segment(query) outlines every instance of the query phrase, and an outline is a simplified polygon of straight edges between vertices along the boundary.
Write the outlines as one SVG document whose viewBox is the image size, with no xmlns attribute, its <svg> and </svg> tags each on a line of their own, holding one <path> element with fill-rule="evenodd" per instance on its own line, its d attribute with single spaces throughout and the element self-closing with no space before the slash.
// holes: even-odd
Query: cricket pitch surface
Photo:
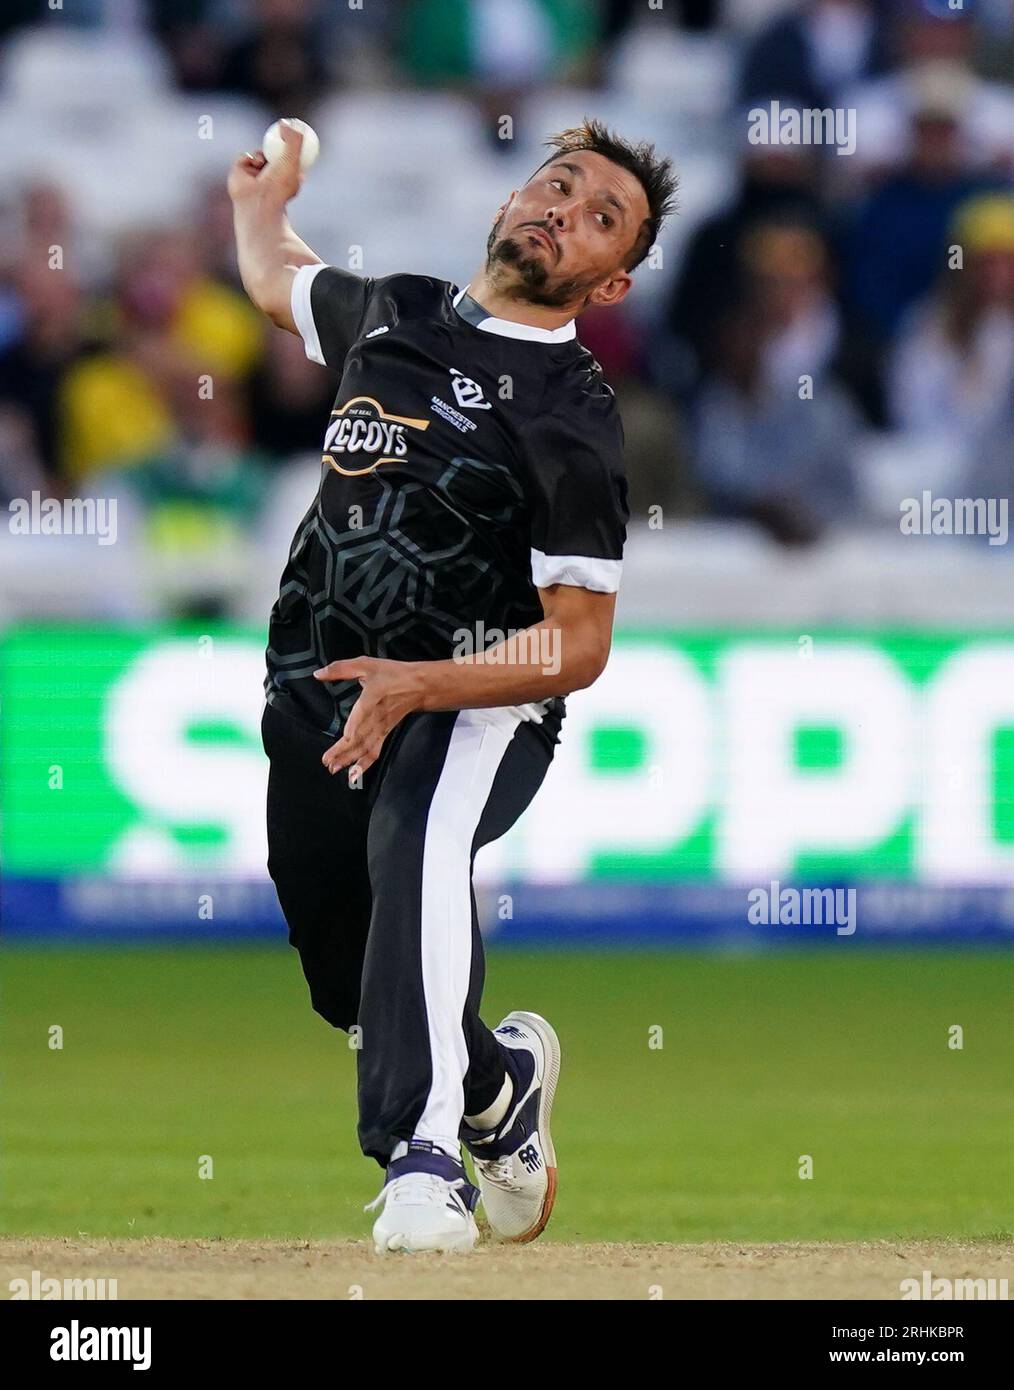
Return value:
<svg viewBox="0 0 1014 1390">
<path fill-rule="evenodd" d="M 11 1298 L 11 1280 L 30 1279 L 34 1270 L 44 1279 L 116 1279 L 118 1299 L 470 1300 L 901 1299 L 903 1279 L 923 1280 L 924 1271 L 951 1279 L 1014 1279 L 1014 1242 L 1001 1240 L 754 1244 L 537 1243 L 521 1248 L 483 1241 L 470 1255 L 375 1255 L 367 1241 L 175 1240 L 155 1237 L 124 1241 L 58 1238 L 7 1238 L 0 1240 L 0 1297 Z"/>
</svg>

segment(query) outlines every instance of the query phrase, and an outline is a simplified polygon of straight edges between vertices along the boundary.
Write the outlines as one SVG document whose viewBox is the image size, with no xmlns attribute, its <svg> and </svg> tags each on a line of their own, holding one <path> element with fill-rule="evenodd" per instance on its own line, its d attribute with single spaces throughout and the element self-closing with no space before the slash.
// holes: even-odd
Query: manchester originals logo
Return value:
<svg viewBox="0 0 1014 1390">
<path fill-rule="evenodd" d="M 353 399 L 334 411 L 325 436 L 323 460 L 344 476 L 357 476 L 371 472 L 380 465 L 406 457 L 408 450 L 407 429 L 427 430 L 428 420 L 390 414 L 372 397 L 361 396 Z M 359 466 L 348 466 L 359 454 L 369 458 Z"/>
<path fill-rule="evenodd" d="M 491 403 L 485 400 L 481 386 L 472 379 L 466 376 L 457 369 L 451 367 L 452 387 L 459 407 L 466 409 L 472 409 L 491 410 Z"/>
</svg>

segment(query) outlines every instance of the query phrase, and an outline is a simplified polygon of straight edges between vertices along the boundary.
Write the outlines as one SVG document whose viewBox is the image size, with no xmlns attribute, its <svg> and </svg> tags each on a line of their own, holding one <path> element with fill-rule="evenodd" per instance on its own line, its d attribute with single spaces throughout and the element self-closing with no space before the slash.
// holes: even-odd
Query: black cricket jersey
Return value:
<svg viewBox="0 0 1014 1390">
<path fill-rule="evenodd" d="M 362 689 L 357 681 L 322 685 L 311 673 L 333 660 L 365 655 L 403 660 L 443 659 L 481 649 L 543 619 L 537 588 L 563 583 L 608 593 L 618 589 L 627 514 L 620 417 L 597 363 L 577 342 L 573 323 L 549 331 L 493 318 L 469 295 L 438 279 L 406 274 L 365 279 L 334 267 L 313 265 L 296 272 L 291 308 L 309 358 L 342 374 L 324 440 L 321 488 L 296 533 L 270 620 L 265 689 L 269 704 L 336 737 Z M 515 707 L 521 716 L 559 729 L 562 699 Z"/>
</svg>

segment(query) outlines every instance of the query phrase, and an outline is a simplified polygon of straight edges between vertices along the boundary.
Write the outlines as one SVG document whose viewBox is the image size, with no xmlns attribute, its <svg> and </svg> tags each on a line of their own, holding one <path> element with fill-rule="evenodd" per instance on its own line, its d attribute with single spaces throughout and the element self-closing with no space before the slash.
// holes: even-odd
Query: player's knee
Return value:
<svg viewBox="0 0 1014 1390">
<path fill-rule="evenodd" d="M 371 820 L 367 843 L 367 864 L 374 895 L 378 892 L 391 877 L 392 866 L 403 861 L 407 846 L 415 842 L 414 829 L 405 810 L 397 806 L 387 809 L 379 816 L 375 813 Z"/>
<path fill-rule="evenodd" d="M 400 875 L 392 872 L 392 865 L 404 864 L 417 847 L 420 854 L 424 837 L 427 846 L 441 845 L 450 857 L 460 853 L 467 860 L 470 826 L 462 817 L 460 806 L 430 804 L 423 808 L 415 808 L 410 803 L 385 808 L 381 816 L 375 815 L 371 821 L 368 840 L 368 865 L 374 901 L 387 890 L 400 893 L 402 885 Z"/>
</svg>

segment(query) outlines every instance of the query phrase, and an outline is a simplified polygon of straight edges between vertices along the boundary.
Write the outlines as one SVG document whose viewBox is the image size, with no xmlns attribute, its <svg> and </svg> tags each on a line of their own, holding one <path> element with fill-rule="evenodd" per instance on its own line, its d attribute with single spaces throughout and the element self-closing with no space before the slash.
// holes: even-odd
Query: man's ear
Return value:
<svg viewBox="0 0 1014 1390">
<path fill-rule="evenodd" d="M 633 282 L 631 274 L 624 270 L 618 270 L 608 279 L 594 289 L 589 295 L 586 304 L 607 307 L 618 304 L 625 298 L 631 287 Z"/>
</svg>

